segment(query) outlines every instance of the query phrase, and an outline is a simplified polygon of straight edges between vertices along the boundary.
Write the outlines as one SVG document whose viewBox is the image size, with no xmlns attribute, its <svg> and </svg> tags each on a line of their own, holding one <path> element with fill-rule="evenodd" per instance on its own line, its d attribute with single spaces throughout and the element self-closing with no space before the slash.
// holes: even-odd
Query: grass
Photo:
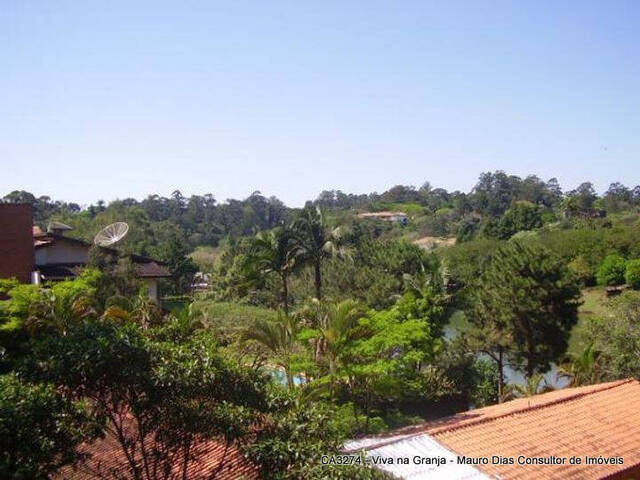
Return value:
<svg viewBox="0 0 640 480">
<path fill-rule="evenodd" d="M 582 292 L 582 304 L 578 310 L 578 321 L 572 330 L 568 350 L 570 353 L 579 354 L 588 346 L 589 339 L 585 337 L 585 327 L 589 321 L 594 318 L 605 318 L 613 315 L 604 287 L 587 287 Z"/>
<path fill-rule="evenodd" d="M 216 264 L 218 259 L 222 253 L 221 249 L 219 247 L 205 246 L 199 246 L 188 256 L 197 264 L 201 271 L 212 271 Z"/>
<path fill-rule="evenodd" d="M 218 302 L 207 300 L 198 300 L 193 303 L 192 309 L 196 312 L 201 315 L 205 323 L 211 328 L 216 329 L 233 331 L 235 332 L 248 327 L 256 320 L 261 320 L 274 321 L 277 317 L 277 312 L 273 310 L 261 307 L 240 304 L 227 302 Z"/>
</svg>

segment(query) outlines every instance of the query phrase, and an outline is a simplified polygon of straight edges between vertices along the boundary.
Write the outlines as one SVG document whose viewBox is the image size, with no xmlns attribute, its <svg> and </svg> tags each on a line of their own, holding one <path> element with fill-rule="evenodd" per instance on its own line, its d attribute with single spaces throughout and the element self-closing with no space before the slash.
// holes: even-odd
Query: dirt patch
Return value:
<svg viewBox="0 0 640 480">
<path fill-rule="evenodd" d="M 452 246 L 456 244 L 456 237 L 440 237 L 424 236 L 412 242 L 425 250 L 432 250 L 436 248 L 448 246 Z"/>
</svg>

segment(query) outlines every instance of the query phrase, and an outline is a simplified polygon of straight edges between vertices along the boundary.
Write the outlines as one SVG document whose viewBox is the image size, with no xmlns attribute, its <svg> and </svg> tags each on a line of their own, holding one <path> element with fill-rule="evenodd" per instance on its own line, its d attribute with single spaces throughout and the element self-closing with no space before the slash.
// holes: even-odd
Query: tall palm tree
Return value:
<svg viewBox="0 0 640 480">
<path fill-rule="evenodd" d="M 243 336 L 243 340 L 254 340 L 263 346 L 271 352 L 277 365 L 284 369 L 287 380 L 287 384 L 290 389 L 294 388 L 293 374 L 291 367 L 291 357 L 295 348 L 299 327 L 297 322 L 294 318 L 280 312 L 277 321 L 273 322 L 262 320 L 258 320 L 249 328 L 245 332 Z"/>
<path fill-rule="evenodd" d="M 569 380 L 569 386 L 575 387 L 580 386 L 597 383 L 600 381 L 602 374 L 599 359 L 600 353 L 595 348 L 594 344 L 590 343 L 580 355 L 575 355 L 569 356 L 568 360 L 559 367 L 557 373 L 557 377 Z"/>
<path fill-rule="evenodd" d="M 293 222 L 294 242 L 298 256 L 305 263 L 312 265 L 314 269 L 315 296 L 318 300 L 322 300 L 322 263 L 324 259 L 333 256 L 346 256 L 346 250 L 340 245 L 341 231 L 339 227 L 332 229 L 328 226 L 322 211 L 318 208 L 305 207 Z"/>
<path fill-rule="evenodd" d="M 277 227 L 269 231 L 264 231 L 257 234 L 252 240 L 251 247 L 246 266 L 250 271 L 264 275 L 273 273 L 278 275 L 281 287 L 281 298 L 283 309 L 287 316 L 289 312 L 288 299 L 288 279 L 296 264 L 296 250 L 293 243 L 292 232 L 288 229 L 284 227 Z"/>
</svg>

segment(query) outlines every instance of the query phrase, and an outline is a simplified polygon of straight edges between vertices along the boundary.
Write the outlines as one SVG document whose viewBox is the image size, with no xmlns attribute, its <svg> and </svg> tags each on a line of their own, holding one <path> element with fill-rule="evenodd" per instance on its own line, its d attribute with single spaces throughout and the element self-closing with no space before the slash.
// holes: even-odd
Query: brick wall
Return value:
<svg viewBox="0 0 640 480">
<path fill-rule="evenodd" d="M 0 204 L 0 278 L 15 278 L 24 283 L 30 283 L 30 273 L 34 268 L 34 255 L 32 206 L 28 204 Z"/>
</svg>

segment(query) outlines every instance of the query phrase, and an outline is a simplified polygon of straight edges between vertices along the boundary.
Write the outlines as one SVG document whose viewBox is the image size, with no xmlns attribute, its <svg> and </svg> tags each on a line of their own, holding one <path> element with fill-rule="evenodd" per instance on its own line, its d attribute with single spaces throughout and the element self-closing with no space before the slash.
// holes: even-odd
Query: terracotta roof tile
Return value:
<svg viewBox="0 0 640 480">
<path fill-rule="evenodd" d="M 217 440 L 209 440 L 199 443 L 187 470 L 187 478 L 191 480 L 208 480 L 214 478 L 218 480 L 257 480 L 261 477 L 258 468 L 247 460 L 235 446 L 225 447 L 225 443 Z M 52 477 L 56 480 L 83 480 L 125 478 L 131 477 L 125 455 L 115 437 L 109 434 L 103 439 L 81 447 L 79 451 L 90 454 L 90 458 L 74 467 L 66 467 Z M 181 472 L 178 459 L 175 466 L 173 474 L 167 478 L 177 478 Z"/>
<path fill-rule="evenodd" d="M 430 437 L 457 454 L 469 457 L 490 457 L 494 455 L 516 458 L 521 455 L 527 457 L 566 457 L 577 456 L 583 459 L 583 464 L 545 465 L 505 465 L 501 464 L 475 465 L 478 469 L 495 478 L 524 480 L 545 479 L 579 479 L 632 478 L 628 475 L 640 475 L 640 382 L 630 379 L 590 386 L 561 390 L 462 413 L 440 420 L 398 430 L 387 435 L 360 440 L 358 445 L 370 450 L 424 436 Z M 584 463 L 584 456 L 599 457 L 622 457 L 624 464 L 588 465 Z"/>
</svg>

